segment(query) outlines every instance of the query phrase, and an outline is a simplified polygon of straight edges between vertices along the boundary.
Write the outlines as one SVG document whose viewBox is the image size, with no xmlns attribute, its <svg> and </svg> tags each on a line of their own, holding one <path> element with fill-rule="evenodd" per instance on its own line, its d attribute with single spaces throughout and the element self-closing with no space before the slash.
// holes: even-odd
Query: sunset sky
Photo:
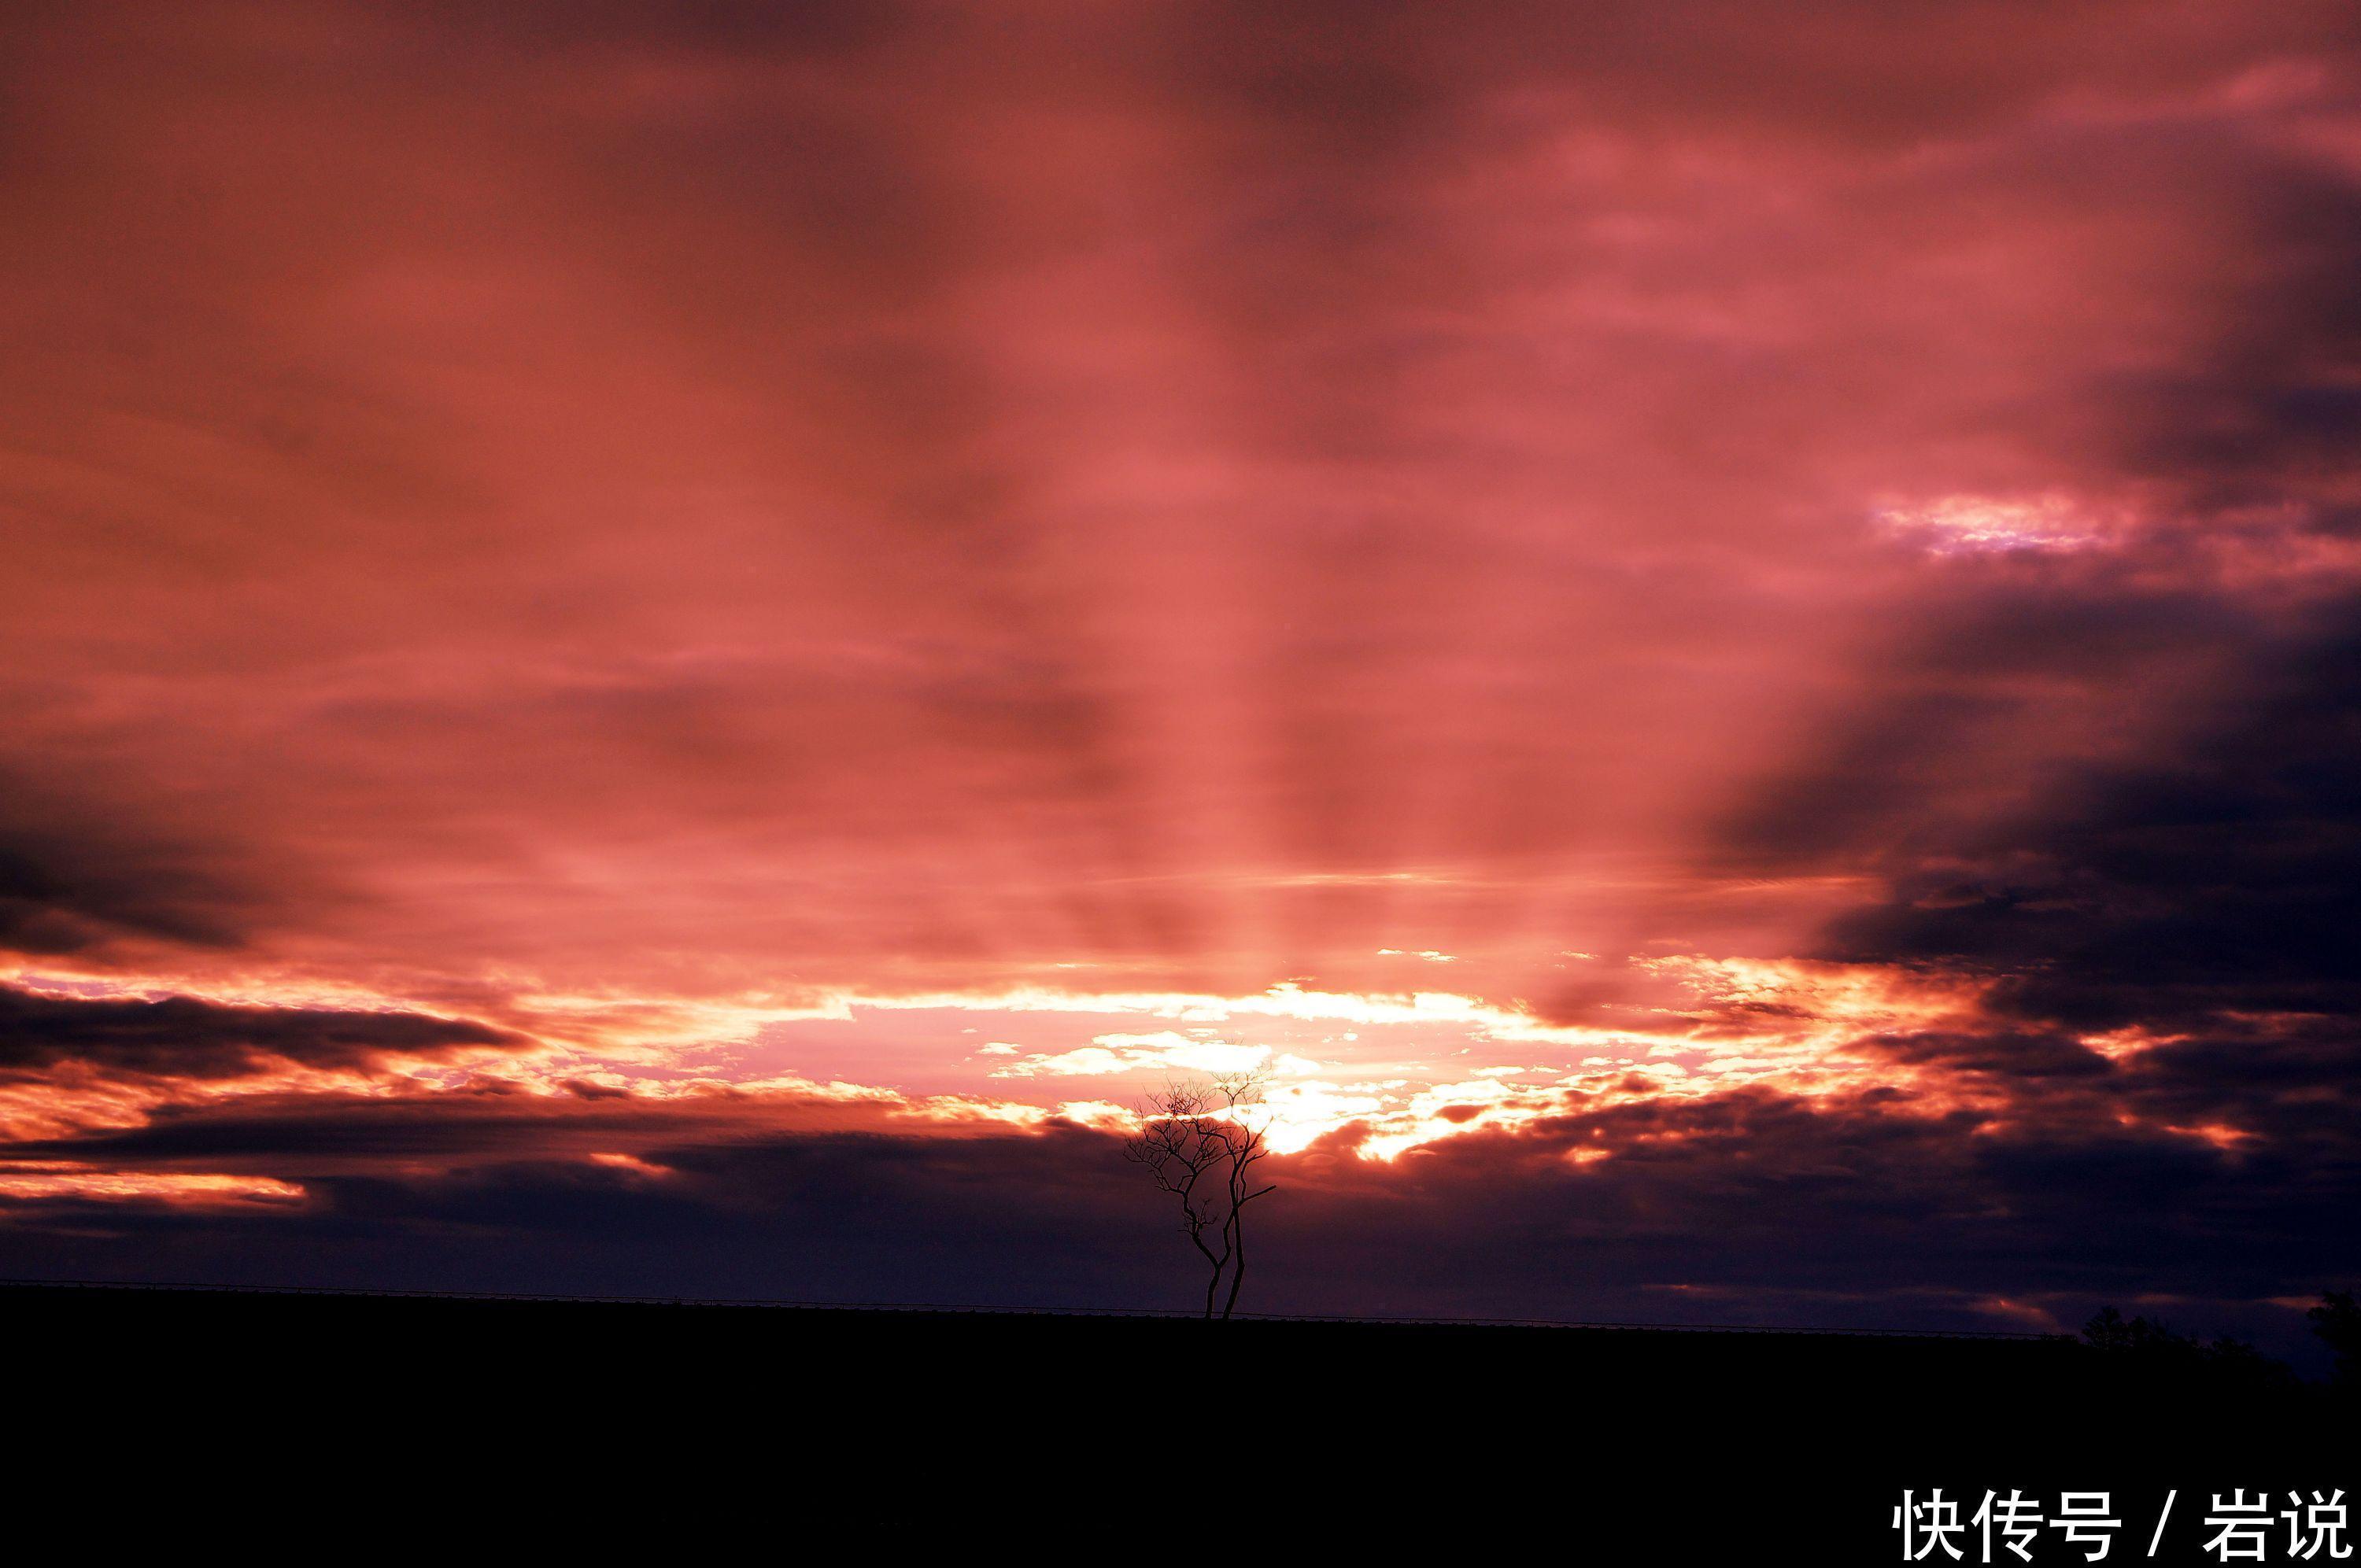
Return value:
<svg viewBox="0 0 2361 1568">
<path fill-rule="evenodd" d="M 2355 1269 L 2361 1100 L 2361 16 L 2347 0 L 1972 4 L 28 4 L 0 17 L 0 1275 L 1052 1305 L 1188 1306 L 1185 1244 L 1115 1140 L 1127 1106 L 1170 1072 L 1268 1069 L 1279 1154 L 1249 1306 L 1265 1310 L 2012 1329 L 2077 1325 L 2102 1300 L 2270 1338 Z"/>
</svg>

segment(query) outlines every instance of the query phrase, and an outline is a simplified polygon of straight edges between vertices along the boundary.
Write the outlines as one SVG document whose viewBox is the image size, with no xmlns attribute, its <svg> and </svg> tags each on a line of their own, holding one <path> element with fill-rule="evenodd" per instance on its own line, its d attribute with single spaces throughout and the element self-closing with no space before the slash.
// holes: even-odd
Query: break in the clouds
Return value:
<svg viewBox="0 0 2361 1568">
<path fill-rule="evenodd" d="M 2361 612 L 2361 29 L 2343 3 L 2284 5 L 1237 6 L 28 5 L 0 24 L 0 1254 L 47 1270 L 1008 1299 L 1158 1299 L 1109 1135 L 1142 1082 L 1172 1069 L 1270 1069 L 1286 1153 L 1266 1305 L 2016 1321 L 2141 1291 L 2246 1310 L 2332 1279 L 2355 1198 L 2356 636 Z"/>
</svg>

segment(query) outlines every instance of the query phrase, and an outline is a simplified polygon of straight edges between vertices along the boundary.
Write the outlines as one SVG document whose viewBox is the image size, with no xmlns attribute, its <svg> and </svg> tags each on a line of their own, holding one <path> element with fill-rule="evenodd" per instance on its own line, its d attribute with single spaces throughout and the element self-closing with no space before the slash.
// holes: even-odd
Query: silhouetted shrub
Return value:
<svg viewBox="0 0 2361 1568">
<path fill-rule="evenodd" d="M 2139 1316 L 2126 1320 L 2114 1306 L 2106 1306 L 2084 1325 L 2083 1342 L 2103 1354 L 2121 1358 L 2125 1371 L 2138 1374 L 2145 1380 L 2170 1380 L 2220 1392 L 2293 1387 L 2298 1381 L 2290 1368 L 2248 1343 L 2225 1335 L 2208 1343 L 2174 1332 L 2164 1322 Z"/>
<path fill-rule="evenodd" d="M 2348 1392 L 2361 1389 L 2361 1307 L 2357 1307 L 2353 1290 L 2323 1292 L 2321 1304 L 2307 1310 L 2312 1331 L 2335 1355 L 2334 1382 L 2338 1387 Z"/>
</svg>

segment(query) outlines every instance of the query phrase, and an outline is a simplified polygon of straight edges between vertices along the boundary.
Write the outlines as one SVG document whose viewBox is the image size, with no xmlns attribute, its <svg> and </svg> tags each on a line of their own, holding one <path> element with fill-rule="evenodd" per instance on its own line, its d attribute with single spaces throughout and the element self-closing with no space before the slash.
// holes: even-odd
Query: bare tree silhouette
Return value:
<svg viewBox="0 0 2361 1568">
<path fill-rule="evenodd" d="M 1178 1197 L 1182 1212 L 1181 1231 L 1210 1268 L 1202 1316 L 1228 1320 L 1235 1310 L 1246 1269 L 1245 1212 L 1248 1204 L 1276 1190 L 1276 1184 L 1254 1185 L 1254 1167 L 1266 1157 L 1268 1118 L 1262 1112 L 1267 1074 L 1256 1071 L 1199 1080 L 1175 1079 L 1147 1096 L 1139 1110 L 1140 1131 L 1126 1146 L 1126 1157 L 1148 1169 L 1161 1191 Z"/>
</svg>

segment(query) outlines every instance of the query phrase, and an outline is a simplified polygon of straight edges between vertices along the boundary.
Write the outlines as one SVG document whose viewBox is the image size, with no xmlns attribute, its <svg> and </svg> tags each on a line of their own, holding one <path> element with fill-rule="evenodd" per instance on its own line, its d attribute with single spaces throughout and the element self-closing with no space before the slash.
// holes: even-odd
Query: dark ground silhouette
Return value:
<svg viewBox="0 0 2361 1568">
<path fill-rule="evenodd" d="M 856 1527 L 881 1546 L 1025 1549 L 1010 1533 L 1089 1534 L 1173 1507 L 1213 1513 L 1261 1541 L 1393 1554 L 1418 1547 L 1488 1558 L 1537 1530 L 1565 1556 L 1624 1561 L 1895 1561 L 1891 1512 L 1905 1487 L 1965 1498 L 1964 1519 L 1986 1490 L 2114 1489 L 2126 1521 L 2114 1561 L 2202 1562 L 2203 1508 L 2213 1490 L 2356 1487 L 2350 1398 L 2259 1360 L 2099 1348 L 2078 1341 L 1175 1319 L 18 1287 L 2 1289 L 22 1498 L 85 1495 L 133 1508 L 113 1522 L 192 1547 L 304 1508 L 368 1518 L 374 1544 L 452 1549 L 450 1509 L 479 1517 L 467 1539 L 708 1555 L 725 1531 Z M 2180 1492 L 2162 1553 L 2141 1555 L 2166 1489 Z M 2050 1535 L 2033 1562 L 2081 1562 Z"/>
</svg>

